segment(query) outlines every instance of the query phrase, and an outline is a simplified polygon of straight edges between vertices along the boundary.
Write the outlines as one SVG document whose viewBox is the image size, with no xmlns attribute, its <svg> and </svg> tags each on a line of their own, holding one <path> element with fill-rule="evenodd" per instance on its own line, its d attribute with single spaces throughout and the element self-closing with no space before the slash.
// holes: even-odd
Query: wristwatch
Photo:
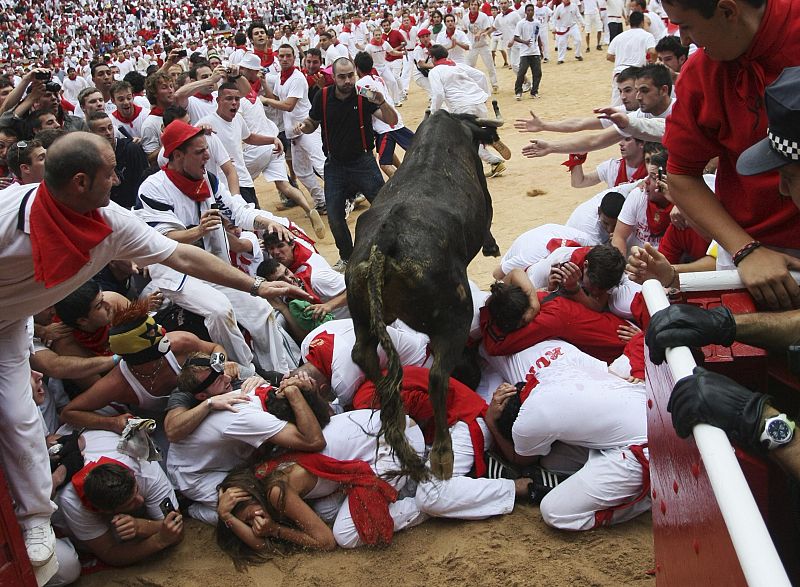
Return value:
<svg viewBox="0 0 800 587">
<path fill-rule="evenodd" d="M 264 277 L 256 276 L 249 292 L 251 296 L 258 297 L 259 295 L 259 289 L 262 283 L 263 283 L 267 280 Z"/>
<path fill-rule="evenodd" d="M 777 416 L 766 419 L 764 429 L 760 437 L 762 444 L 766 444 L 767 449 L 771 450 L 787 444 L 792 440 L 795 428 L 795 423 L 787 418 L 788 417 L 782 413 Z"/>
</svg>

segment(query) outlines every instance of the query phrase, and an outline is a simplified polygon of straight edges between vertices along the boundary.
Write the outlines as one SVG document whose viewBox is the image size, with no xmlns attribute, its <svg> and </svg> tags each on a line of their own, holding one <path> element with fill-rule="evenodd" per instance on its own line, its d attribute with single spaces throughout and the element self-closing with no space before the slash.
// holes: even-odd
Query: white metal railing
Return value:
<svg viewBox="0 0 800 587">
<path fill-rule="evenodd" d="M 744 575 L 749 586 L 791 586 L 790 582 L 743 474 L 727 436 L 721 429 L 704 424 L 698 424 L 693 429 L 693 435 Z M 695 290 L 743 288 L 736 271 L 723 271 L 681 275 L 681 290 L 687 292 L 691 275 L 691 287 Z M 675 381 L 692 374 L 696 364 L 688 347 L 677 347 L 666 350 L 666 360 Z M 642 292 L 650 315 L 668 306 L 669 302 L 660 283 L 656 280 L 649 280 L 643 285 Z M 732 280 L 728 273 L 736 274 L 736 282 Z M 705 281 L 705 287 L 698 287 Z M 717 273 L 709 280 L 710 275 Z"/>
</svg>

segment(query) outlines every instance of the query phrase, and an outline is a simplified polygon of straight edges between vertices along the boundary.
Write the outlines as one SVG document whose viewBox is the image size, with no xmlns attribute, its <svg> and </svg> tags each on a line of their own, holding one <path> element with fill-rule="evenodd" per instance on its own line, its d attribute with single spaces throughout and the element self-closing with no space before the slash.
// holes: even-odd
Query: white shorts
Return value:
<svg viewBox="0 0 800 587">
<path fill-rule="evenodd" d="M 603 32 L 603 27 L 599 12 L 588 14 L 584 14 L 585 27 L 584 32 L 588 34 L 590 33 Z"/>
<path fill-rule="evenodd" d="M 506 49 L 505 45 L 503 42 L 503 36 L 492 36 L 491 39 L 491 50 L 494 51 L 501 50 L 501 51 Z"/>
</svg>

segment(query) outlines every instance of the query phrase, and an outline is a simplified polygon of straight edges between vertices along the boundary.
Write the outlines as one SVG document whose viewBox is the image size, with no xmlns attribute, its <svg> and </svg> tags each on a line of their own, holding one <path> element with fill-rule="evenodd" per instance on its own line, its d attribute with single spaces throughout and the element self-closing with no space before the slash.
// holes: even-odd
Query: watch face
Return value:
<svg viewBox="0 0 800 587">
<path fill-rule="evenodd" d="M 791 429 L 787 423 L 781 420 L 772 420 L 767 428 L 767 434 L 773 441 L 779 443 L 784 442 L 790 438 L 791 434 Z"/>
</svg>

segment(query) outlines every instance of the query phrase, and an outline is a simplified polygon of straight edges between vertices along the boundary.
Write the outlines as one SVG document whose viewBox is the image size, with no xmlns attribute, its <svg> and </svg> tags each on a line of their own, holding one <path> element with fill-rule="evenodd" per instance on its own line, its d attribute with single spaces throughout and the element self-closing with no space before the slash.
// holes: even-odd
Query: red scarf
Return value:
<svg viewBox="0 0 800 587">
<path fill-rule="evenodd" d="M 342 32 L 350 33 L 352 32 L 351 27 L 350 25 L 347 25 L 342 28 Z"/>
<path fill-rule="evenodd" d="M 267 400 L 269 392 L 275 388 L 270 384 L 267 383 L 260 385 L 254 389 L 254 395 L 259 398 L 263 412 L 267 412 Z"/>
<path fill-rule="evenodd" d="M 446 59 L 441 59 L 434 61 L 434 66 L 441 65 L 455 66 L 457 64 L 453 61 L 445 58 Z"/>
<path fill-rule="evenodd" d="M 109 344 L 109 335 L 110 325 L 106 325 L 93 332 L 86 332 L 77 329 L 73 329 L 72 334 L 73 337 L 79 345 L 91 351 L 98 356 L 111 356 L 114 354 L 110 351 Z"/>
<path fill-rule="evenodd" d="M 149 115 L 154 116 L 163 116 L 164 111 L 162 107 L 157 106 L 153 106 L 150 110 Z"/>
<path fill-rule="evenodd" d="M 267 51 L 254 50 L 254 54 L 256 54 L 260 59 L 262 67 L 267 67 L 271 66 L 274 62 L 274 55 L 272 49 L 268 47 Z"/>
<path fill-rule="evenodd" d="M 114 459 L 102 455 L 98 460 L 87 464 L 72 476 L 71 482 L 82 504 L 88 509 L 97 513 L 97 508 L 91 503 L 85 495 L 84 487 L 86 478 L 91 471 L 101 465 L 111 464 L 115 464 L 129 470 L 133 475 L 133 471 L 126 465 Z"/>
<path fill-rule="evenodd" d="M 96 208 L 82 215 L 54 199 L 43 181 L 39 186 L 30 210 L 30 236 L 35 280 L 43 283 L 47 289 L 63 282 L 75 275 L 90 259 L 90 251 L 112 233 L 111 228 Z"/>
<path fill-rule="evenodd" d="M 398 28 L 408 33 L 410 33 L 410 31 L 412 27 L 412 25 L 407 25 L 409 26 L 403 25 L 402 25 Z"/>
<path fill-rule="evenodd" d="M 454 28 L 452 33 L 445 30 L 447 38 L 452 38 L 456 31 Z"/>
<path fill-rule="evenodd" d="M 647 171 L 644 161 L 639 165 L 633 174 L 632 177 L 628 178 L 627 173 L 627 167 L 624 159 L 620 159 L 619 162 L 620 163 L 617 176 L 615 180 L 614 187 L 633 181 L 644 179 L 647 175 Z"/>
<path fill-rule="evenodd" d="M 258 98 L 258 95 L 261 88 L 261 78 L 257 78 L 254 82 L 251 82 L 251 91 L 247 94 L 246 98 L 253 104 L 255 104 Z"/>
<path fill-rule="evenodd" d="M 468 14 L 469 21 L 474 24 L 476 21 L 480 13 L 478 12 L 477 11 L 474 15 L 471 11 Z"/>
<path fill-rule="evenodd" d="M 112 114 L 115 118 L 126 124 L 131 124 L 139 115 L 143 109 L 143 108 L 133 103 L 133 112 L 132 116 L 128 118 L 121 114 L 119 109 L 115 110 Z"/>
<path fill-rule="evenodd" d="M 212 102 L 213 100 L 213 96 L 211 93 L 205 94 L 200 93 L 196 93 L 194 96 L 199 99 L 203 100 L 207 102 Z"/>
<path fill-rule="evenodd" d="M 203 202 L 212 195 L 209 186 L 204 177 L 198 180 L 191 179 L 165 166 L 161 168 L 165 173 L 170 181 L 185 195 L 195 202 Z"/>
<path fill-rule="evenodd" d="M 510 9 L 506 9 L 504 10 L 503 10 L 502 14 L 505 16 L 511 13 L 513 11 Z"/>
<path fill-rule="evenodd" d="M 303 284 L 303 289 L 313 298 L 312 303 L 317 304 L 321 303 L 321 299 L 315 294 L 312 287 L 311 278 L 312 270 L 311 266 L 307 263 L 313 253 L 309 248 L 294 242 L 293 247 L 293 261 L 292 266 L 288 268 L 294 273 L 296 277 L 302 280 Z"/>
<path fill-rule="evenodd" d="M 318 369 L 325 376 L 328 381 L 331 381 L 332 373 L 332 366 L 334 346 L 334 335 L 323 330 L 318 334 L 314 338 L 309 344 L 309 350 L 304 360 Z"/>
<path fill-rule="evenodd" d="M 656 203 L 648 200 L 646 212 L 648 225 L 651 235 L 657 237 L 662 236 L 668 227 L 671 221 L 670 217 L 670 213 L 673 207 L 673 203 L 669 203 L 666 207 L 661 207 Z"/>
<path fill-rule="evenodd" d="M 281 70 L 280 75 L 280 85 L 283 85 L 292 75 L 297 68 L 295 66 L 291 66 L 291 67 L 285 70 Z"/>
<path fill-rule="evenodd" d="M 475 419 L 485 417 L 488 406 L 485 401 L 471 389 L 457 380 L 449 378 L 446 403 L 447 422 L 448 428 L 460 421 L 468 425 L 473 448 L 475 473 L 477 477 L 483 476 L 486 468 L 483 456 L 485 443 L 483 432 Z M 429 370 L 422 367 L 404 366 L 401 388 L 401 397 L 406 413 L 422 427 L 427 444 L 432 444 L 435 435 L 433 406 L 428 392 Z M 381 406 L 374 382 L 366 380 L 357 391 L 353 399 L 353 409 L 376 409 Z"/>
<path fill-rule="evenodd" d="M 254 473 L 257 478 L 262 479 L 276 469 L 279 464 L 286 462 L 295 463 L 318 477 L 340 483 L 348 497 L 350 513 L 359 536 L 367 545 L 388 545 L 392 542 L 394 523 L 389 511 L 389 504 L 397 500 L 397 491 L 384 480 L 377 476 L 367 462 L 360 460 L 348 460 L 342 461 L 317 453 L 294 452 L 283 455 L 257 466 Z"/>
<path fill-rule="evenodd" d="M 377 47 L 381 47 L 382 46 L 384 41 L 383 36 L 381 40 L 371 39 L 369 43 Z"/>
</svg>

